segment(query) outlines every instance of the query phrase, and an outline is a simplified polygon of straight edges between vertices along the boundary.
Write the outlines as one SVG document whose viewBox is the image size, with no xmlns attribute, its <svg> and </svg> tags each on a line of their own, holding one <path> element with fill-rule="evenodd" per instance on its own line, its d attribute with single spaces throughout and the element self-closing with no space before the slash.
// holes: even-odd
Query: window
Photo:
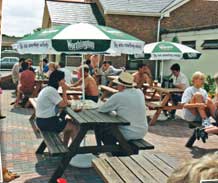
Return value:
<svg viewBox="0 0 218 183">
<path fill-rule="evenodd" d="M 192 48 L 195 49 L 196 49 L 196 41 L 182 41 L 182 44 Z"/>
<path fill-rule="evenodd" d="M 218 49 L 218 39 L 216 40 L 204 40 L 203 44 L 200 46 L 204 49 Z"/>
</svg>

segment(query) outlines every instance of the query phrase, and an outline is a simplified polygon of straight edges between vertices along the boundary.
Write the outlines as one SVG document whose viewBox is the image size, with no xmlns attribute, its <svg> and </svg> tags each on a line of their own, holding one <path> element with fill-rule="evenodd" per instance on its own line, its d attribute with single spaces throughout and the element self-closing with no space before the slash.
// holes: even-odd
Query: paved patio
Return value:
<svg viewBox="0 0 218 183">
<path fill-rule="evenodd" d="M 2 151 L 3 166 L 14 172 L 18 173 L 22 176 L 11 183 L 46 183 L 53 172 L 60 158 L 54 157 L 51 158 L 47 156 L 36 156 L 35 152 L 42 139 L 36 139 L 28 120 L 32 112 L 32 109 L 16 108 L 10 107 L 10 102 L 14 100 L 13 95 L 11 90 L 5 90 L 2 99 L 3 114 L 7 115 L 7 119 L 0 120 L 0 139 Z M 155 126 L 151 126 L 149 129 L 149 133 L 146 135 L 145 139 L 155 145 L 155 151 L 159 152 L 163 152 L 168 154 L 183 162 L 192 158 L 198 158 L 207 153 L 217 151 L 218 137 L 214 135 L 209 137 L 209 139 L 205 145 L 200 141 L 196 142 L 194 147 L 190 149 L 184 146 L 188 138 L 192 134 L 192 130 L 189 129 L 187 123 L 180 119 L 172 121 L 158 121 Z M 69 183 L 99 183 L 103 182 L 93 168 L 85 169 L 81 169 L 69 166 L 63 175 L 67 179 Z M 93 143 L 93 137 L 91 134 L 87 139 L 88 143 Z M 152 111 L 148 111 L 147 114 L 151 115 Z M 180 115 L 182 111 L 178 111 L 177 115 Z"/>
</svg>

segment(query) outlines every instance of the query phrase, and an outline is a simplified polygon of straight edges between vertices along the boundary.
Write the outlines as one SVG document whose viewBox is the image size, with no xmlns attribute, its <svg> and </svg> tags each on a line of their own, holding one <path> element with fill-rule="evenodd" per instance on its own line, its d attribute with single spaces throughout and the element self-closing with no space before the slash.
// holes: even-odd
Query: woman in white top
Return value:
<svg viewBox="0 0 218 183">
<path fill-rule="evenodd" d="M 67 86 L 65 83 L 64 76 L 64 72 L 56 70 L 51 73 L 51 74 L 49 78 L 48 86 L 43 89 L 39 94 L 37 99 L 36 112 L 36 122 L 39 129 L 43 131 L 50 131 L 59 132 L 63 131 L 64 133 L 64 143 L 67 145 L 69 141 L 70 137 L 74 138 L 76 132 L 78 131 L 76 126 L 71 123 L 73 122 L 65 120 L 65 118 L 57 115 L 59 106 L 60 107 L 66 107 L 68 104 L 66 92 L 67 88 Z M 62 97 L 60 96 L 58 92 L 58 86 L 62 87 L 63 93 Z"/>
</svg>

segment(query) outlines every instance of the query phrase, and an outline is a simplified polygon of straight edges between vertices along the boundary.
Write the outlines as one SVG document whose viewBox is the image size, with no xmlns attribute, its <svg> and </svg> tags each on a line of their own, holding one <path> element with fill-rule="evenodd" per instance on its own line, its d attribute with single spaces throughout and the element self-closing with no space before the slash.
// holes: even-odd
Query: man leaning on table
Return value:
<svg viewBox="0 0 218 183">
<path fill-rule="evenodd" d="M 177 88 L 185 90 L 188 86 L 189 88 L 189 83 L 188 79 L 186 75 L 180 71 L 180 65 L 177 63 L 176 63 L 172 65 L 171 68 L 170 67 L 173 77 L 172 75 L 173 80 L 173 84 L 174 88 Z M 174 105 L 176 105 L 181 101 L 182 95 L 183 94 L 173 94 L 171 97 L 171 99 Z M 170 118 L 172 119 L 176 118 L 175 117 L 176 110 L 172 110 L 171 112 L 170 110 Z"/>
<path fill-rule="evenodd" d="M 144 95 L 142 91 L 139 89 L 134 88 L 133 76 L 130 73 L 126 72 L 122 72 L 119 76 L 118 78 L 113 81 L 114 83 L 118 84 L 118 88 L 119 92 L 111 96 L 106 103 L 105 103 L 97 110 L 100 112 L 106 113 L 110 112 L 115 111 L 117 115 L 121 117 L 130 122 L 130 125 L 125 126 L 121 126 L 119 127 L 121 132 L 125 138 L 125 139 L 129 140 L 134 139 L 140 139 L 144 137 L 147 132 L 148 128 L 147 120 L 146 116 L 145 105 Z M 102 128 L 100 133 L 101 135 L 101 139 L 104 143 L 105 144 L 109 145 L 114 144 L 116 143 L 116 139 L 110 134 L 110 130 L 109 131 L 107 127 L 103 128 Z"/>
</svg>

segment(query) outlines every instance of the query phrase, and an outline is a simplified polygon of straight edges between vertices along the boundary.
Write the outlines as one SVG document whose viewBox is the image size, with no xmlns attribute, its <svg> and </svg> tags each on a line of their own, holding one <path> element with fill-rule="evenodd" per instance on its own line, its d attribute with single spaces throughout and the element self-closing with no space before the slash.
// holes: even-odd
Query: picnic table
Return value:
<svg viewBox="0 0 218 183">
<path fill-rule="evenodd" d="M 176 88 L 164 88 L 156 86 L 151 86 L 151 88 L 155 90 L 154 94 L 153 94 L 154 96 L 156 92 L 160 94 L 161 98 L 161 100 L 157 102 L 148 102 L 146 103 L 147 107 L 151 110 L 157 110 L 150 121 L 150 125 L 154 125 L 156 122 L 160 114 L 163 110 L 168 110 L 168 111 L 172 110 L 181 109 L 183 108 L 183 105 L 181 104 L 175 105 L 171 103 L 170 106 L 168 103 L 171 98 L 171 95 L 174 94 L 181 94 L 185 91 L 184 90 Z"/>
<path fill-rule="evenodd" d="M 73 118 L 76 122 L 80 124 L 80 130 L 73 142 L 72 142 L 68 148 L 69 151 L 64 155 L 58 167 L 50 179 L 50 183 L 54 183 L 57 178 L 61 177 L 68 165 L 72 157 L 73 157 L 77 154 L 95 153 L 110 152 L 123 152 L 129 155 L 136 153 L 138 153 L 138 149 L 154 149 L 154 146 L 141 139 L 138 140 L 128 141 L 124 138 L 118 127 L 121 125 L 130 125 L 130 123 L 124 119 L 120 117 L 98 112 L 96 109 L 83 110 L 80 112 L 75 112 L 71 107 L 67 107 L 65 110 L 67 114 Z M 104 126 L 111 127 L 107 130 L 111 130 L 111 134 L 116 138 L 119 143 L 112 145 L 103 145 L 99 137 L 98 130 Z M 96 145 L 92 146 L 84 146 L 80 147 L 81 142 L 89 130 L 93 130 L 95 133 Z"/>
<path fill-rule="evenodd" d="M 123 183 L 142 183 L 140 182 L 147 183 L 166 183 L 168 178 L 177 167 L 178 166 L 178 162 L 175 158 L 168 155 L 164 153 L 157 153 L 143 152 L 138 155 L 133 155 L 125 157 L 103 157 L 95 159 L 92 162 L 93 166 L 103 179 L 107 183 L 112 183 L 116 182 Z"/>
<path fill-rule="evenodd" d="M 52 176 L 50 180 L 50 183 L 54 183 L 57 178 L 61 177 L 68 165 L 72 157 L 73 157 L 77 154 L 94 153 L 107 152 L 111 152 L 122 151 L 127 153 L 128 154 L 133 154 L 133 150 L 132 149 L 121 133 L 118 127 L 120 125 L 129 125 L 130 123 L 123 119 L 119 117 L 106 114 L 98 112 L 97 111 L 96 109 L 87 110 L 83 110 L 80 112 L 75 112 L 71 107 L 67 107 L 66 109 L 66 113 L 71 116 L 74 120 L 80 124 L 80 130 L 74 141 L 72 142 L 68 148 L 70 150 L 63 157 L 58 167 Z M 102 145 L 100 140 L 98 138 L 98 134 L 97 130 L 100 128 L 106 126 L 104 125 L 111 126 L 112 131 L 111 132 L 116 139 L 118 140 L 119 144 L 113 145 Z M 82 141 L 89 130 L 94 130 L 95 134 L 97 145 L 93 146 L 86 146 L 80 147 L 81 141 Z"/>
</svg>

